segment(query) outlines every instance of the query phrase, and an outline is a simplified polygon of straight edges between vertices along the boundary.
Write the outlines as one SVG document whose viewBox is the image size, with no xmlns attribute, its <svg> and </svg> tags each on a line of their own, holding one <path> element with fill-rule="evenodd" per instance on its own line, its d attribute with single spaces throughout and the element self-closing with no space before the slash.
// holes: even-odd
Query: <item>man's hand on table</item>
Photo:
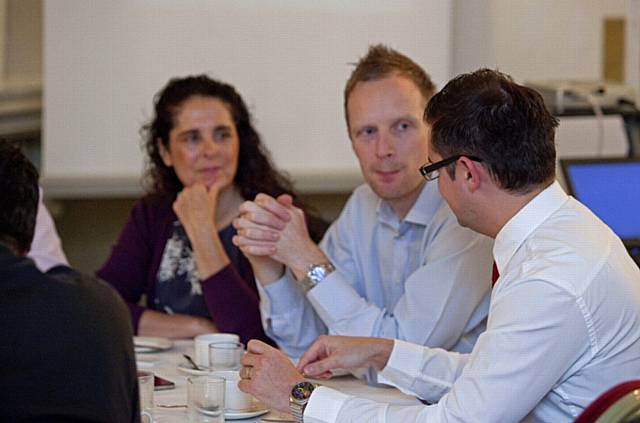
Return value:
<svg viewBox="0 0 640 423">
<path fill-rule="evenodd" d="M 243 392 L 250 393 L 270 407 L 280 411 L 289 412 L 289 395 L 294 385 L 299 382 L 304 380 L 304 376 L 316 378 L 331 378 L 330 370 L 338 368 L 351 369 L 366 367 L 373 367 L 380 370 L 385 367 L 393 349 L 394 341 L 389 339 L 360 337 L 328 336 L 324 335 L 319 337 L 303 355 L 297 369 L 283 352 L 257 340 L 250 340 L 247 346 L 247 353 L 242 357 L 240 375 L 241 379 L 238 385 Z"/>
<path fill-rule="evenodd" d="M 381 371 L 386 365 L 393 349 L 394 341 L 389 339 L 364 337 L 331 336 L 321 335 L 302 356 L 298 364 L 298 370 L 305 375 L 314 378 L 330 378 L 332 369 L 351 369 L 371 367 Z"/>
<path fill-rule="evenodd" d="M 247 346 L 247 353 L 243 356 L 240 374 L 241 379 L 238 385 L 243 392 L 250 393 L 270 407 L 285 412 L 289 412 L 289 395 L 293 386 L 304 379 L 301 373 L 297 371 L 295 367 L 284 353 L 258 340 L 250 340 Z"/>
</svg>

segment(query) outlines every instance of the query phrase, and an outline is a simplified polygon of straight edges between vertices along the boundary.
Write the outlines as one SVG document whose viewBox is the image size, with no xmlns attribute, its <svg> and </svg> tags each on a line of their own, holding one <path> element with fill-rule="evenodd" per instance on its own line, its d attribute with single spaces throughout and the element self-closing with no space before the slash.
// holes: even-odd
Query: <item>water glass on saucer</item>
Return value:
<svg viewBox="0 0 640 423">
<path fill-rule="evenodd" d="M 187 378 L 187 401 L 188 421 L 191 423 L 223 423 L 225 420 L 225 379 L 219 377 L 207 376 L 198 376 Z"/>
</svg>

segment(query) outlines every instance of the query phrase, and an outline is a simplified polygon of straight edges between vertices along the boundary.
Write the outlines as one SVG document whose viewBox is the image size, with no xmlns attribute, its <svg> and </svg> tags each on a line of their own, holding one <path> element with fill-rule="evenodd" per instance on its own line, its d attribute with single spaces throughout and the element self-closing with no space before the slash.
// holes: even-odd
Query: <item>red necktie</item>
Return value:
<svg viewBox="0 0 640 423">
<path fill-rule="evenodd" d="M 494 286 L 496 282 L 499 277 L 499 272 L 496 264 L 494 260 L 492 270 L 492 287 Z"/>
</svg>

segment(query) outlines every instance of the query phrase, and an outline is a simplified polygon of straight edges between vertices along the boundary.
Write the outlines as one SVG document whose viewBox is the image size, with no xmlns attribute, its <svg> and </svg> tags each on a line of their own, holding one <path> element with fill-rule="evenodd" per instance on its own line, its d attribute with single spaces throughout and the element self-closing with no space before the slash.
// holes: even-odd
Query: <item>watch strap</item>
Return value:
<svg viewBox="0 0 640 423">
<path fill-rule="evenodd" d="M 305 293 L 314 288 L 317 284 L 323 280 L 331 273 L 336 270 L 331 262 L 323 262 L 325 263 L 312 264 L 309 268 L 304 278 L 300 279 L 300 284 L 303 289 Z"/>
<path fill-rule="evenodd" d="M 302 423 L 304 418 L 304 412 L 310 397 L 312 393 L 318 385 L 307 381 L 302 381 L 293 386 L 289 399 L 289 406 L 290 412 L 294 418 L 295 422 Z"/>
</svg>

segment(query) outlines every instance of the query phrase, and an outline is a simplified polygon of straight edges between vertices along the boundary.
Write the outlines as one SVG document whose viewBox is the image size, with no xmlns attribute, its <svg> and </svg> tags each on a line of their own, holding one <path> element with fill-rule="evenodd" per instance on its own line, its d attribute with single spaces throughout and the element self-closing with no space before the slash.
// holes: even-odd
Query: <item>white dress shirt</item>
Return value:
<svg viewBox="0 0 640 423">
<path fill-rule="evenodd" d="M 337 269 L 308 293 L 306 298 L 290 273 L 263 289 L 258 283 L 261 299 L 261 310 L 267 334 L 293 357 L 299 357 L 320 334 L 326 333 L 325 324 L 331 334 L 371 336 L 402 339 L 420 344 L 468 352 L 485 326 L 490 290 L 492 262 L 491 251 L 493 240 L 459 226 L 455 217 L 439 193 L 435 184 L 426 184 L 407 216 L 401 221 L 389 204 L 378 197 L 368 185 L 357 187 L 340 216 L 327 232 L 321 244 L 322 249 Z"/>
<path fill-rule="evenodd" d="M 39 269 L 44 272 L 58 265 L 68 265 L 67 259 L 62 249 L 61 242 L 56 230 L 55 225 L 51 216 L 43 203 L 43 196 L 41 188 L 40 192 L 34 236 L 28 256 L 34 261 Z"/>
<path fill-rule="evenodd" d="M 430 401 L 439 401 L 436 405 L 408 407 L 392 406 L 354 398 L 324 388 L 314 391 L 305 414 L 305 421 L 337 422 L 516 422 L 521 421 L 570 422 L 601 393 L 622 381 L 640 378 L 640 271 L 614 233 L 584 206 L 566 194 L 556 182 L 536 197 L 513 217 L 497 235 L 494 248 L 495 260 L 501 275 L 493 290 L 486 332 L 480 336 L 471 354 L 458 354 L 396 341 L 389 362 L 381 374 L 399 387 Z"/>
</svg>

